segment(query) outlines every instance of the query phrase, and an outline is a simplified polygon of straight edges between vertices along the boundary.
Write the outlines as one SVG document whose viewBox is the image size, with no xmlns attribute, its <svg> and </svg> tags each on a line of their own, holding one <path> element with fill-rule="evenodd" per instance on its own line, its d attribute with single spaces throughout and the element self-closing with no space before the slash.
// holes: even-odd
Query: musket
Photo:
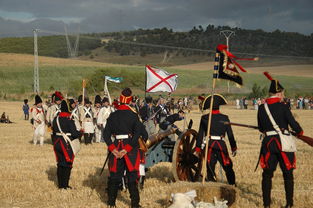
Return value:
<svg viewBox="0 0 313 208">
<path fill-rule="evenodd" d="M 109 157 L 111 154 L 111 152 L 108 153 L 103 166 L 101 170 L 100 175 L 101 176 L 108 161 Z"/>
<path fill-rule="evenodd" d="M 157 114 L 163 109 L 161 108 L 152 115 L 148 118 L 147 119 L 147 120 L 142 123 L 144 124 L 148 122 L 148 121 L 154 119 Z"/>
<path fill-rule="evenodd" d="M 290 131 L 290 133 L 296 137 L 309 145 L 313 147 L 313 138 L 303 135 L 299 135 L 295 132 L 294 131 Z M 220 121 L 226 125 L 230 125 L 243 127 L 255 129 L 259 129 L 258 126 L 256 126 L 244 124 L 229 122 Z"/>
</svg>

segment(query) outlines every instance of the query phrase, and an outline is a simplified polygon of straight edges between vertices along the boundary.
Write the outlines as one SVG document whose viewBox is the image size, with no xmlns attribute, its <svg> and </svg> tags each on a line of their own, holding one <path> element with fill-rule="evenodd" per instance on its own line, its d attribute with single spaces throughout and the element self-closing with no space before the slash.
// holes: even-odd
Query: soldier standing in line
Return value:
<svg viewBox="0 0 313 208">
<path fill-rule="evenodd" d="M 128 105 L 131 101 L 132 97 L 130 88 L 125 88 L 120 95 L 120 104 L 115 112 L 111 113 L 107 121 L 103 134 L 103 138 L 107 145 L 110 152 L 109 161 L 109 168 L 110 174 L 108 182 L 108 207 L 115 207 L 118 190 L 125 172 L 126 170 L 126 174 L 131 201 L 131 207 L 136 208 L 140 207 L 139 203 L 140 199 L 137 183 L 140 159 L 139 145 L 138 141 L 141 131 L 142 126 L 136 113 L 132 111 Z M 111 138 L 113 136 L 115 138 L 113 142 Z"/>
<path fill-rule="evenodd" d="M 69 185 L 69 181 L 72 167 L 74 160 L 74 155 L 71 147 L 69 143 L 62 137 L 61 131 L 65 133 L 71 140 L 78 138 L 80 133 L 76 128 L 74 121 L 70 119 L 71 115 L 71 109 L 70 105 L 68 101 L 63 100 L 61 103 L 60 108 L 61 111 L 55 119 L 53 120 L 52 125 L 53 133 L 55 140 L 54 146 L 54 150 L 57 162 L 57 173 L 58 185 L 59 189 L 73 189 Z"/>
<path fill-rule="evenodd" d="M 221 104 L 222 105 L 228 104 L 226 100 L 222 95 L 214 94 L 212 116 L 210 132 L 210 136 L 208 144 L 207 169 L 207 177 L 209 181 L 216 181 L 215 166 L 218 160 L 225 172 L 227 180 L 230 185 L 235 185 L 235 173 L 233 169 L 233 164 L 229 156 L 225 140 L 226 133 L 230 143 L 232 154 L 232 156 L 236 156 L 237 147 L 235 139 L 232 130 L 231 126 L 223 123 L 226 122 L 230 122 L 230 121 L 227 115 L 221 114 L 219 109 Z M 196 149 L 195 149 L 198 154 L 205 149 L 204 139 L 207 134 L 209 114 L 205 114 L 201 118 L 196 145 Z M 211 104 L 211 94 L 203 101 L 202 109 L 205 110 L 210 108 Z"/>
<path fill-rule="evenodd" d="M 80 134 L 78 138 L 81 143 L 82 129 L 81 124 L 79 116 L 78 106 L 74 100 L 73 99 L 69 99 L 70 106 L 72 110 L 71 113 L 71 117 L 70 115 L 71 120 L 73 120 L 76 127 L 76 130 L 80 132 Z"/>
<path fill-rule="evenodd" d="M 51 128 L 52 122 L 57 115 L 59 114 L 60 110 L 60 106 L 62 99 L 63 101 L 63 97 L 62 95 L 59 91 L 55 91 L 51 98 L 52 100 L 52 105 L 48 108 L 46 116 L 47 126 Z M 51 136 L 52 144 L 54 144 L 55 139 L 53 137 L 51 131 Z"/>
<path fill-rule="evenodd" d="M 33 121 L 33 127 L 34 131 L 33 140 L 34 145 L 36 145 L 38 140 L 40 141 L 40 145 L 42 146 L 44 142 L 45 126 L 45 116 L 44 111 L 42 107 L 42 100 L 39 95 L 36 95 L 35 98 L 35 104 L 31 109 L 31 113 Z"/>
<path fill-rule="evenodd" d="M 94 122 L 95 133 L 94 142 L 99 143 L 100 143 L 101 137 L 101 128 L 98 124 L 97 126 L 97 122 L 99 115 L 101 107 L 101 99 L 100 95 L 96 95 L 95 97 L 95 101 L 93 110 Z"/>
<path fill-rule="evenodd" d="M 162 97 L 160 97 L 155 111 L 158 112 L 156 118 L 156 119 L 158 123 L 162 123 L 165 118 L 170 114 L 170 110 L 166 104 L 166 100 Z"/>
<path fill-rule="evenodd" d="M 114 111 L 112 107 L 111 107 L 109 103 L 109 99 L 106 97 L 104 97 L 102 101 L 102 107 L 99 112 L 99 114 L 97 120 L 97 125 L 100 129 L 100 134 L 102 138 L 102 132 L 106 125 L 107 119 L 111 113 L 112 112 Z"/>
<path fill-rule="evenodd" d="M 152 135 L 152 134 L 156 133 L 156 128 L 155 119 L 156 119 L 154 115 L 156 111 L 155 107 L 152 102 L 153 101 L 152 97 L 149 96 L 145 98 L 146 104 L 140 109 L 139 113 L 147 132 L 148 132 L 148 135 Z"/>
<path fill-rule="evenodd" d="M 85 105 L 81 112 L 80 113 L 80 118 L 82 123 L 82 127 L 84 134 L 84 141 L 86 145 L 91 144 L 92 142 L 92 138 L 94 137 L 95 129 L 93 117 L 94 119 L 94 117 L 92 108 L 91 103 L 87 97 L 85 100 Z"/>
<path fill-rule="evenodd" d="M 303 131 L 299 124 L 294 118 L 288 106 L 282 102 L 284 98 L 284 88 L 280 85 L 279 81 L 274 79 L 265 71 L 265 75 L 271 82 L 269 93 L 270 97 L 266 99 L 266 103 L 259 106 L 257 120 L 258 118 L 258 123 L 259 131 L 263 133 L 266 136 L 263 138 L 260 155 L 260 164 L 263 170 L 262 177 L 262 183 L 263 203 L 264 207 L 269 208 L 271 203 L 271 198 L 272 178 L 278 163 L 283 173 L 284 182 L 286 198 L 286 204 L 285 208 L 291 208 L 293 205 L 293 196 L 294 186 L 293 171 L 296 166 L 295 152 L 286 152 L 282 151 L 282 140 L 275 129 L 269 117 L 271 113 L 274 120 L 283 134 L 290 134 L 289 126 L 299 135 L 303 135 Z M 269 110 L 270 114 L 266 113 L 265 105 Z"/>
</svg>

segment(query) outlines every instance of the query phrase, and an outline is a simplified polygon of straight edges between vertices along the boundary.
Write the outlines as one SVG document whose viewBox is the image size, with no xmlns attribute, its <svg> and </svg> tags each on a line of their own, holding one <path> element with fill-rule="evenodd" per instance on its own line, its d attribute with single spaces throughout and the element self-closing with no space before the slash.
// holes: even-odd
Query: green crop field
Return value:
<svg viewBox="0 0 313 208">
<path fill-rule="evenodd" d="M 90 94 L 100 93 L 103 89 L 103 75 L 116 76 L 120 76 L 124 78 L 123 84 L 109 84 L 113 93 L 118 93 L 119 89 L 127 86 L 132 88 L 139 94 L 143 94 L 145 75 L 144 70 L 144 66 L 108 65 L 102 63 L 82 61 L 80 60 L 54 59 L 51 60 L 46 58 L 40 65 L 40 91 L 47 94 L 55 90 L 60 90 L 65 93 L 76 96 L 80 93 L 81 83 L 82 79 L 87 79 L 87 89 Z M 12 98 L 19 99 L 21 95 L 28 94 L 32 94 L 33 88 L 33 67 L 31 57 L 28 57 L 27 61 L 23 62 L 23 58 L 18 59 L 15 63 L 5 64 L 0 62 L 0 98 Z M 171 73 L 177 73 L 179 77 L 179 82 L 177 90 L 173 95 L 197 95 L 203 93 L 207 93 L 211 91 L 212 79 L 212 70 L 208 70 L 186 69 L 180 69 L 178 65 L 174 68 L 170 68 L 164 67 L 164 69 Z M 288 95 L 292 96 L 299 95 L 312 95 L 313 92 L 312 77 L 308 77 L 275 75 L 280 81 L 287 91 Z M 252 87 L 255 83 L 261 87 L 268 87 L 269 82 L 262 74 L 241 73 L 245 84 L 240 88 L 236 87 L 234 83 L 230 83 L 230 95 L 246 95 L 251 92 Z M 227 81 L 218 80 L 216 90 L 220 93 L 227 93 Z"/>
</svg>

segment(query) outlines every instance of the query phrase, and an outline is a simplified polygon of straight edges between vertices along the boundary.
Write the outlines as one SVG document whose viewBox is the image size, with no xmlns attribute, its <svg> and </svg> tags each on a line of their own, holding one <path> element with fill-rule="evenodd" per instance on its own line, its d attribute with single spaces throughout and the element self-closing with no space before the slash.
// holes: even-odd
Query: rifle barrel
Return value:
<svg viewBox="0 0 313 208">
<path fill-rule="evenodd" d="M 230 125 L 244 127 L 255 129 L 258 129 L 258 126 L 249 125 L 245 124 L 235 123 L 231 122 L 227 122 L 221 121 L 226 125 Z"/>
</svg>

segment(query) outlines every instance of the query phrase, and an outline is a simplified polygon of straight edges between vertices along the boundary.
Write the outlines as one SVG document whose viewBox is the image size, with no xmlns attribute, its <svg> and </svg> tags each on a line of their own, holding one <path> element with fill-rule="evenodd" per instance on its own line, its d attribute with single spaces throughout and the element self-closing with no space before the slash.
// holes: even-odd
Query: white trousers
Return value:
<svg viewBox="0 0 313 208">
<path fill-rule="evenodd" d="M 33 141 L 34 145 L 36 145 L 38 140 L 39 140 L 41 146 L 43 145 L 44 141 L 45 128 L 45 124 L 43 123 L 41 124 L 34 129 Z"/>
<path fill-rule="evenodd" d="M 102 133 L 102 128 L 101 127 L 95 126 L 95 141 L 96 143 L 100 143 L 102 134 L 101 131 Z"/>
</svg>

